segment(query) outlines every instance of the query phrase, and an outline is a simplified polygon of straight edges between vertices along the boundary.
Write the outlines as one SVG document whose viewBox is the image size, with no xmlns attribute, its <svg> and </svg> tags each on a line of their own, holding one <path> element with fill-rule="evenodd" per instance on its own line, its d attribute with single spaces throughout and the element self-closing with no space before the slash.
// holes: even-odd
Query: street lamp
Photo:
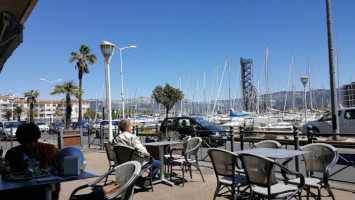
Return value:
<svg viewBox="0 0 355 200">
<path fill-rule="evenodd" d="M 111 107 L 111 103 L 110 84 L 110 76 L 109 63 L 114 51 L 114 45 L 106 41 L 103 41 L 100 45 L 101 50 L 103 55 L 105 59 L 105 67 L 106 93 L 106 100 L 108 120 L 109 121 L 108 126 L 108 130 L 109 140 L 111 143 L 113 138 L 112 127 L 112 122 Z"/>
<path fill-rule="evenodd" d="M 120 50 L 120 57 L 121 73 L 121 84 L 122 88 L 121 89 L 122 93 L 121 91 L 122 101 L 122 115 L 123 119 L 125 118 L 125 114 L 124 101 L 124 93 L 123 78 L 123 72 L 122 57 L 122 51 L 123 49 L 132 48 L 136 48 L 136 46 L 130 46 L 122 48 L 120 48 L 116 46 L 114 46 Z"/>
<path fill-rule="evenodd" d="M 309 77 L 305 76 L 304 76 L 300 78 L 302 83 L 304 87 L 304 101 L 305 117 L 305 122 L 307 122 L 307 115 L 306 117 L 307 112 L 306 97 L 306 87 Z"/>
<path fill-rule="evenodd" d="M 40 78 L 41 81 L 45 81 L 50 83 L 50 92 L 52 88 L 52 84 L 55 82 L 59 82 L 63 80 L 61 79 L 59 79 L 51 81 L 47 80 L 43 78 Z M 52 95 L 50 95 L 51 97 L 50 112 L 50 123 L 52 123 L 52 118 L 53 120 L 52 113 Z"/>
<path fill-rule="evenodd" d="M 105 64 L 106 89 L 106 93 L 107 113 L 109 121 L 109 127 L 108 125 L 109 131 L 109 138 L 110 142 L 113 138 L 112 129 L 112 124 L 111 126 L 112 120 L 111 109 L 110 80 L 110 74 L 109 63 L 114 51 L 115 47 L 119 49 L 120 51 L 120 56 L 121 72 L 121 76 L 122 94 L 121 92 L 122 97 L 122 101 L 123 119 L 124 117 L 124 96 L 123 77 L 122 54 L 122 50 L 128 48 L 136 48 L 136 46 L 130 46 L 122 48 L 120 48 L 113 44 L 106 41 L 103 41 L 100 45 L 102 53 L 105 58 Z"/>
</svg>

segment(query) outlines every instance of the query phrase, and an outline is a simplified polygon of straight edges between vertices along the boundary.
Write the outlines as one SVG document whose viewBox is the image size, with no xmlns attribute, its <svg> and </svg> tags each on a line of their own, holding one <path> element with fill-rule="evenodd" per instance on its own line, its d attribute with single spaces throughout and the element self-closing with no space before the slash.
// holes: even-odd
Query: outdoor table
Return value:
<svg viewBox="0 0 355 200">
<path fill-rule="evenodd" d="M 276 159 L 280 159 L 293 157 L 308 153 L 310 152 L 308 151 L 292 150 L 286 149 L 282 149 L 264 148 L 252 148 L 254 149 L 250 149 L 239 151 L 235 151 L 233 152 L 237 154 L 244 153 L 251 153 L 264 156 L 269 158 Z"/>
<path fill-rule="evenodd" d="M 155 142 L 147 143 L 143 143 L 143 145 L 148 146 L 158 146 L 159 150 L 159 159 L 162 164 L 164 164 L 164 146 L 178 144 L 183 142 L 179 141 L 162 141 L 160 142 Z M 172 186 L 174 186 L 174 183 L 165 179 L 165 175 L 164 168 L 163 166 L 160 170 L 160 180 L 152 182 L 154 184 L 162 182 L 169 184 Z"/>
<path fill-rule="evenodd" d="M 235 151 L 233 152 L 237 154 L 244 153 L 251 153 L 264 156 L 273 159 L 277 159 L 290 158 L 288 159 L 281 164 L 284 165 L 284 166 L 292 160 L 294 156 L 295 157 L 304 154 L 310 153 L 310 151 L 292 150 L 286 149 L 282 149 L 264 148 L 252 148 L 254 149 L 250 149 L 239 151 Z M 296 170 L 298 170 L 297 167 L 298 164 L 299 166 L 299 163 L 297 163 L 298 159 L 297 159 L 295 165 L 296 163 Z"/>
<path fill-rule="evenodd" d="M 56 176 L 49 173 L 49 177 L 40 178 L 36 178 L 25 180 L 12 181 L 8 181 L 4 179 L 0 175 L 0 193 L 4 191 L 10 190 L 13 189 L 18 189 L 31 187 L 40 186 L 44 186 L 45 191 L 46 195 L 45 199 L 51 200 L 52 196 L 51 195 L 51 184 L 56 183 L 71 181 L 90 178 L 99 176 L 98 174 L 87 171 L 81 171 L 81 173 L 77 176 L 68 176 L 66 177 Z"/>
</svg>

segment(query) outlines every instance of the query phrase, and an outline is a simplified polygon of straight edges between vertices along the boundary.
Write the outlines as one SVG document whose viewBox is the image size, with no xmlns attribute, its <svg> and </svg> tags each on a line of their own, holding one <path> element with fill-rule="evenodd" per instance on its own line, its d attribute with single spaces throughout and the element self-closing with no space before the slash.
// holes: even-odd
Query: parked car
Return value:
<svg viewBox="0 0 355 200">
<path fill-rule="evenodd" d="M 227 139 L 227 135 L 224 129 L 221 128 L 214 125 L 210 122 L 198 117 L 170 117 L 165 119 L 162 123 L 160 127 L 160 132 L 164 132 L 167 125 L 169 131 L 175 131 L 179 133 L 181 138 L 186 136 L 190 136 L 194 137 L 193 126 L 197 127 L 196 128 L 196 135 L 204 140 L 207 144 L 212 145 L 224 145 Z"/>
<path fill-rule="evenodd" d="M 49 129 L 49 127 L 46 123 L 42 122 L 35 122 L 35 123 L 39 128 L 41 132 L 48 131 Z"/>
<path fill-rule="evenodd" d="M 77 129 L 82 128 L 84 132 L 87 131 L 87 130 L 89 127 L 88 123 L 80 122 L 72 122 L 72 127 L 73 129 Z"/>
<path fill-rule="evenodd" d="M 2 121 L 4 122 L 0 122 L 0 139 L 3 140 L 7 140 L 11 139 L 11 134 L 14 140 L 15 137 L 16 139 L 16 133 L 18 126 L 22 123 L 15 121 Z"/>
<path fill-rule="evenodd" d="M 26 123 L 28 123 L 28 121 L 26 120 L 21 120 L 20 122 L 21 124 Z"/>
<path fill-rule="evenodd" d="M 50 125 L 48 133 L 51 134 L 58 134 L 60 129 L 64 129 L 65 128 L 65 124 L 62 122 L 54 122 Z"/>
<path fill-rule="evenodd" d="M 101 121 L 100 122 L 98 127 L 97 125 L 97 128 L 95 132 L 96 134 L 96 138 L 100 138 L 100 133 L 101 129 L 103 130 L 107 138 L 108 128 L 109 121 L 107 120 L 103 120 Z M 121 121 L 117 120 L 112 120 L 112 128 L 114 132 L 120 131 L 119 130 L 119 122 Z"/>
<path fill-rule="evenodd" d="M 351 107 L 349 108 L 343 108 L 338 110 L 339 122 L 339 133 L 342 134 L 354 134 L 355 132 L 355 107 Z M 332 132 L 332 113 L 327 113 L 317 120 L 306 122 L 302 127 L 302 132 L 303 134 L 307 134 L 307 126 L 312 126 L 313 131 L 316 135 L 320 133 L 321 134 L 331 134 Z"/>
</svg>

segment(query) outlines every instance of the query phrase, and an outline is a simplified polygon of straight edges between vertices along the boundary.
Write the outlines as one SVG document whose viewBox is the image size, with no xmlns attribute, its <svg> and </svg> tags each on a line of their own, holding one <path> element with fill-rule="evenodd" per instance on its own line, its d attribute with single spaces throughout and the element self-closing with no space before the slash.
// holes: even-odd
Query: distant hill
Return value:
<svg viewBox="0 0 355 200">
<path fill-rule="evenodd" d="M 154 108 L 154 112 L 159 112 L 159 106 L 153 103 L 153 99 L 146 97 L 140 97 L 136 99 L 127 99 L 125 103 L 126 112 L 130 111 L 129 110 L 141 113 L 146 112 L 151 113 Z M 192 102 L 191 100 L 185 99 L 183 105 L 184 112 L 187 112 L 188 109 L 190 113 L 203 113 L 210 112 L 213 108 L 215 102 Z M 326 105 L 330 106 L 330 90 L 322 89 L 312 91 L 312 108 L 318 108 L 322 107 Z M 281 110 L 283 110 L 285 102 L 286 94 L 287 96 L 286 105 L 286 109 L 292 108 L 292 92 L 280 91 L 282 92 L 276 92 L 271 94 L 272 98 L 274 102 L 274 108 Z M 294 104 L 296 109 L 303 107 L 303 103 L 304 93 L 301 91 L 295 91 L 294 94 Z M 216 112 L 218 107 L 222 112 L 229 112 L 229 100 L 219 100 L 216 104 L 215 110 Z M 97 102 L 97 110 L 101 113 L 103 108 L 106 104 L 105 99 L 98 99 Z M 121 110 L 121 100 L 112 100 L 112 109 L 117 110 Z M 233 99 L 233 107 L 236 111 L 240 106 L 240 99 Z M 96 99 L 90 99 L 90 108 L 94 110 L 96 109 Z M 176 103 L 174 112 L 179 112 L 180 108 L 180 103 Z M 309 92 L 306 92 L 307 99 L 307 103 L 310 104 L 310 96 Z M 160 113 L 164 113 L 165 109 L 161 104 L 160 109 Z M 261 95 L 263 99 L 266 95 Z"/>
</svg>

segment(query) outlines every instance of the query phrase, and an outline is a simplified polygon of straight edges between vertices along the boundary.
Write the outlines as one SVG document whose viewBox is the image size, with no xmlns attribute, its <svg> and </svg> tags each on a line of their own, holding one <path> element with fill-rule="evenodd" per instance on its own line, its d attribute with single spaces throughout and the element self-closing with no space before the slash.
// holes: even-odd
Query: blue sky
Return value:
<svg viewBox="0 0 355 200">
<path fill-rule="evenodd" d="M 299 77 L 306 75 L 307 55 L 311 61 L 311 85 L 315 89 L 329 88 L 329 71 L 325 0 L 300 0 L 296 1 L 286 0 L 221 0 L 153 0 L 149 1 L 137 0 L 117 0 L 93 1 L 76 0 L 48 1 L 40 0 L 25 24 L 24 41 L 9 58 L 0 74 L 1 95 L 15 93 L 17 97 L 32 89 L 40 90 L 40 100 L 50 100 L 49 83 L 38 80 L 42 78 L 49 80 L 63 79 L 63 81 L 74 80 L 78 85 L 78 76 L 73 63 L 69 63 L 70 51 L 78 52 L 81 44 L 87 45 L 98 58 L 97 62 L 89 67 L 90 73 L 83 76 L 84 99 L 105 98 L 104 82 L 105 84 L 104 61 L 99 45 L 104 39 L 120 47 L 136 45 L 137 49 L 123 49 L 123 70 L 125 94 L 126 98 L 132 98 L 140 96 L 149 97 L 155 86 L 169 84 L 179 88 L 179 76 L 186 99 L 203 100 L 205 91 L 207 99 L 209 93 L 214 100 L 216 91 L 216 64 L 219 68 L 219 80 L 221 80 L 227 54 L 230 54 L 231 72 L 231 87 L 233 96 L 240 94 L 239 57 L 253 58 L 254 67 L 254 84 L 260 83 L 263 91 L 265 76 L 264 70 L 265 49 L 268 45 L 270 89 L 274 92 L 287 90 L 290 65 L 292 54 L 294 58 L 294 77 L 296 90 L 304 90 Z M 334 43 L 338 37 L 338 52 L 340 84 L 347 84 L 355 79 L 354 73 L 355 35 L 354 13 L 355 1 L 351 0 L 331 1 Z M 113 99 L 121 99 L 120 56 L 116 48 L 110 64 L 111 70 L 111 91 Z M 226 69 L 223 80 L 219 99 L 228 99 L 228 70 Z M 52 98 L 61 100 L 64 96 L 56 95 Z M 188 75 L 191 93 L 187 93 L 188 83 Z M 206 81 L 204 85 L 204 72 Z"/>
</svg>

